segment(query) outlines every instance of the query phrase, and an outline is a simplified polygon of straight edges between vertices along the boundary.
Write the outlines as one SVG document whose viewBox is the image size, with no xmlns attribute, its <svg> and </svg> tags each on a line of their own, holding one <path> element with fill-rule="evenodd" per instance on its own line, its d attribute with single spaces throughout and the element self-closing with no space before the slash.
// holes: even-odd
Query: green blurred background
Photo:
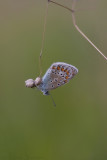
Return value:
<svg viewBox="0 0 107 160">
<path fill-rule="evenodd" d="M 89 43 L 77 32 L 72 23 L 71 14 L 70 12 L 62 8 L 52 4 L 49 5 L 45 42 L 42 60 L 43 74 L 53 62 L 57 62 L 59 61 L 69 63 L 75 66 L 79 69 L 79 73 L 67 84 L 51 92 L 58 107 L 54 108 L 52 102 L 49 96 L 43 96 L 41 92 L 35 89 L 29 89 L 25 87 L 24 81 L 30 78 L 36 78 L 39 74 L 39 61 L 38 61 L 41 45 L 45 9 L 46 5 L 46 0 L 0 0 L 0 160 L 107 160 L 107 63 Z M 77 9 L 82 11 L 75 12 L 78 25 L 97 46 L 107 55 L 107 1 L 103 0 L 77 0 Z M 71 7 L 71 0 L 56 0 L 59 2 L 70 7 Z"/>
</svg>

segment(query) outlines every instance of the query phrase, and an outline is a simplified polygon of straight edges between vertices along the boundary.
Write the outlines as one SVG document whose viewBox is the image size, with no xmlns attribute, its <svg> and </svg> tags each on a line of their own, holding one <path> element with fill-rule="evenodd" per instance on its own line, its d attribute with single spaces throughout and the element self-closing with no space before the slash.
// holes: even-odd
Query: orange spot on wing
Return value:
<svg viewBox="0 0 107 160">
<path fill-rule="evenodd" d="M 64 72 L 67 72 L 67 69 L 65 69 Z"/>
<path fill-rule="evenodd" d="M 61 71 L 64 71 L 64 68 L 61 68 Z"/>
<path fill-rule="evenodd" d="M 68 76 L 64 77 L 67 79 L 68 79 Z"/>
<path fill-rule="evenodd" d="M 57 70 L 60 70 L 60 66 L 59 67 L 58 65 Z"/>
<path fill-rule="evenodd" d="M 56 69 L 55 65 L 54 67 L 53 65 L 52 69 Z"/>
<path fill-rule="evenodd" d="M 66 74 L 69 75 L 69 72 L 67 70 Z"/>
</svg>

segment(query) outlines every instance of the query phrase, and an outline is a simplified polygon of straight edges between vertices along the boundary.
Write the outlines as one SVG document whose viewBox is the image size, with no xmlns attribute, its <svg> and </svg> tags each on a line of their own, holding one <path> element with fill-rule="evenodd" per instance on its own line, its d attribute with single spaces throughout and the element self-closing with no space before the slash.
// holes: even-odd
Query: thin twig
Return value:
<svg viewBox="0 0 107 160">
<path fill-rule="evenodd" d="M 107 60 L 107 57 L 97 48 L 99 47 L 96 47 L 92 41 L 83 33 L 77 25 L 76 22 L 75 16 L 75 12 L 72 12 L 72 17 L 73 23 L 78 32 L 91 44 L 103 57 Z M 73 0 L 72 9 L 73 10 L 75 6 L 75 1 Z"/>
<path fill-rule="evenodd" d="M 106 61 L 107 59 L 107 57 L 101 52 L 99 48 L 95 45 L 94 44 L 82 31 L 76 23 L 75 14 L 75 8 L 76 2 L 77 1 L 73 0 L 72 5 L 72 9 L 71 9 L 68 7 L 58 3 L 52 0 L 49 0 L 49 2 L 50 2 L 57 5 L 62 7 L 68 10 L 72 13 L 72 16 L 73 24 L 77 31 L 90 43 L 100 54 L 101 55 L 103 56 Z"/>
<path fill-rule="evenodd" d="M 69 8 L 68 7 L 58 3 L 52 0 L 50 0 L 48 1 L 54 4 L 58 5 L 72 12 L 73 10 Z"/>
<path fill-rule="evenodd" d="M 42 66 L 41 62 L 42 64 L 41 60 L 43 52 L 44 44 L 45 36 L 46 28 L 47 18 L 48 12 L 48 8 L 49 2 L 47 1 L 46 7 L 46 11 L 44 21 L 44 25 L 42 37 L 42 42 L 40 54 L 39 59 L 39 63 L 40 73 L 39 77 L 41 77 L 42 71 Z"/>
</svg>

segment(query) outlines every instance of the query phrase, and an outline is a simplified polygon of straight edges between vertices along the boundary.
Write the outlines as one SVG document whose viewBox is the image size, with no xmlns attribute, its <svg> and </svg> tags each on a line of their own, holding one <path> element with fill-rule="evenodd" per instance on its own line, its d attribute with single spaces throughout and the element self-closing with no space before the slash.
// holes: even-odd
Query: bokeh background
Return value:
<svg viewBox="0 0 107 160">
<path fill-rule="evenodd" d="M 51 92 L 57 105 L 55 109 L 53 105 L 50 96 L 43 96 L 41 92 L 35 89 L 29 89 L 25 87 L 24 80 L 31 78 L 36 78 L 39 74 L 39 55 L 41 46 L 46 0 L 0 0 L 0 160 L 103 160 L 107 159 L 107 62 L 98 53 L 75 29 L 72 22 L 72 17 L 70 12 L 62 8 L 52 4 L 49 5 L 45 42 L 42 60 L 43 74 L 53 62 L 57 62 L 59 61 L 69 63 L 75 66 L 79 69 L 79 73 L 67 84 Z M 76 6 L 77 10 L 76 15 L 77 23 L 87 36 L 107 55 L 107 1 L 103 0 L 78 0 Z M 71 7 L 71 0 L 56 0 L 56 1 L 65 5 Z"/>
</svg>

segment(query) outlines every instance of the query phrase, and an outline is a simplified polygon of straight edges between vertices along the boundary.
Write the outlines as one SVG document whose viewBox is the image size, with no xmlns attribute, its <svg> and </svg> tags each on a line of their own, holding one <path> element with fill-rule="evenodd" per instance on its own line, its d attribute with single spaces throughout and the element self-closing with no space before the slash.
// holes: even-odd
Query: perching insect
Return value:
<svg viewBox="0 0 107 160">
<path fill-rule="evenodd" d="M 72 16 L 72 18 L 73 24 L 76 29 L 91 45 L 103 56 L 106 61 L 107 59 L 107 58 L 94 44 L 81 30 L 76 23 L 75 14 L 75 8 L 76 0 L 72 0 L 72 8 L 70 8 L 54 1 L 52 0 L 47 0 L 46 14 L 45 15 L 44 27 L 42 39 L 42 43 L 41 50 L 39 58 L 40 72 L 40 76 L 35 79 L 37 80 L 29 79 L 26 82 L 25 80 L 26 87 L 31 88 L 37 87 L 38 89 L 42 91 L 44 95 L 50 95 L 49 92 L 51 90 L 56 88 L 69 82 L 69 80 L 73 78 L 78 72 L 78 69 L 75 67 L 69 64 L 62 62 L 57 62 L 52 64 L 43 77 L 44 78 L 41 78 L 42 70 L 41 64 L 41 60 L 44 44 L 45 35 L 46 25 L 48 11 L 48 7 L 49 3 L 52 3 L 62 7 L 66 9 L 71 12 Z M 52 101 L 53 99 L 51 95 Z M 53 100 L 54 106 L 55 104 Z"/>
<path fill-rule="evenodd" d="M 26 87 L 31 88 L 37 87 L 38 89 L 42 91 L 44 95 L 49 95 L 49 91 L 57 88 L 58 87 L 63 85 L 67 83 L 78 73 L 78 69 L 75 67 L 69 64 L 61 62 L 55 62 L 57 63 L 53 63 L 47 71 L 43 77 L 44 78 L 37 77 L 36 80 L 30 79 L 26 80 L 25 83 Z"/>
</svg>

